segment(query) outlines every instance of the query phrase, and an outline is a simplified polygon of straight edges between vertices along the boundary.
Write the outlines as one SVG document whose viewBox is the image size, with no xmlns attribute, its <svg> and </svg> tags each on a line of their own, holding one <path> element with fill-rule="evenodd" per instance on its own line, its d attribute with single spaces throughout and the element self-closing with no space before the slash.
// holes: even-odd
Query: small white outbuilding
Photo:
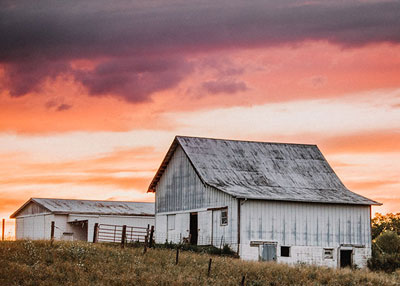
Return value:
<svg viewBox="0 0 400 286">
<path fill-rule="evenodd" d="M 32 239 L 36 240 L 45 239 L 50 239 L 51 235 L 51 223 L 53 220 L 55 224 L 54 233 L 54 238 L 60 240 L 75 240 L 92 241 L 95 224 L 104 225 L 116 225 L 120 226 L 124 225 L 144 228 L 148 226 L 154 225 L 154 203 L 140 202 L 114 201 L 75 200 L 65 199 L 36 198 L 31 198 L 9 217 L 16 219 L 16 228 L 15 233 L 16 239 Z"/>
<path fill-rule="evenodd" d="M 156 241 L 161 243 L 167 240 L 172 242 L 189 241 L 193 244 L 221 246 L 227 244 L 244 259 L 253 260 L 270 260 L 287 263 L 306 263 L 336 267 L 353 266 L 364 267 L 371 254 L 371 206 L 379 203 L 354 193 L 347 189 L 334 172 L 316 145 L 256 142 L 177 136 L 174 140 L 147 191 L 154 192 L 156 197 Z"/>
</svg>

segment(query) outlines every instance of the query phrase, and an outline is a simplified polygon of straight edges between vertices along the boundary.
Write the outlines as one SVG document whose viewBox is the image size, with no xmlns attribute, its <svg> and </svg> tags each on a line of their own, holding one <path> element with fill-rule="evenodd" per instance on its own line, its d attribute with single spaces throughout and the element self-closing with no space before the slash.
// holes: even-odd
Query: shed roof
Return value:
<svg viewBox="0 0 400 286">
<path fill-rule="evenodd" d="M 316 145 L 277 143 L 214 139 L 207 138 L 176 136 L 160 167 L 148 188 L 148 192 L 155 192 L 157 184 L 177 147 L 181 146 L 199 177 L 205 184 L 220 190 L 238 198 L 251 199 L 329 203 L 371 205 L 379 205 L 380 203 L 369 199 L 348 190 L 340 180 L 322 154 Z"/>
<path fill-rule="evenodd" d="M 46 209 L 51 213 L 61 214 L 84 214 L 107 215 L 117 215 L 140 216 L 154 216 L 155 212 L 155 208 L 154 203 L 142 202 L 112 201 L 79 200 L 69 199 L 38 198 L 31 198 L 15 212 L 9 217 L 13 218 L 17 217 L 22 210 L 32 202 L 38 204 Z"/>
</svg>

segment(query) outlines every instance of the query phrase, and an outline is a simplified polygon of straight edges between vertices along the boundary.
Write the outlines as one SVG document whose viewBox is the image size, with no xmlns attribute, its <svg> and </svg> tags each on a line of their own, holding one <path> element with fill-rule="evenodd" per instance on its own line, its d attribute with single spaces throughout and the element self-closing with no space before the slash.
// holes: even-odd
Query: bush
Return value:
<svg viewBox="0 0 400 286">
<path fill-rule="evenodd" d="M 228 244 L 225 244 L 222 249 L 209 245 L 204 246 L 182 243 L 176 244 L 172 242 L 165 241 L 165 243 L 163 244 L 158 244 L 154 246 L 157 248 L 171 249 L 175 249 L 179 248 L 181 250 L 185 251 L 189 251 L 197 253 L 204 253 L 209 254 L 226 256 L 237 257 L 237 256 L 236 252 L 232 250 Z"/>
<path fill-rule="evenodd" d="M 387 231 L 379 235 L 375 241 L 376 246 L 384 253 L 387 254 L 400 254 L 400 236 L 398 235 L 394 232 L 391 231 Z"/>
<path fill-rule="evenodd" d="M 395 269 L 400 269 L 400 236 L 394 232 L 390 231 L 386 231 L 379 235 L 373 243 L 372 246 L 372 258 L 368 262 L 368 267 L 372 270 L 380 270 L 391 273 L 397 270 Z"/>
</svg>

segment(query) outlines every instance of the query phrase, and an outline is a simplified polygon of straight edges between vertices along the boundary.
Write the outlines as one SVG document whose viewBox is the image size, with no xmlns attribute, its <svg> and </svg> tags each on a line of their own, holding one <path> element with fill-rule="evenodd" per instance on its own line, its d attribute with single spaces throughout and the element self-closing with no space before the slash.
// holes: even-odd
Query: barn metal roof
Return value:
<svg viewBox="0 0 400 286">
<path fill-rule="evenodd" d="M 150 185 L 148 191 L 155 192 L 156 186 L 163 173 L 177 146 L 181 146 L 201 180 L 205 184 L 220 190 L 238 198 L 251 199 L 329 203 L 371 205 L 380 205 L 380 203 L 369 199 L 348 190 L 340 180 L 322 154 L 316 145 L 277 143 L 229 140 L 193 137 L 176 136 L 160 167 Z"/>
<path fill-rule="evenodd" d="M 112 201 L 79 200 L 67 199 L 39 198 L 31 198 L 15 212 L 9 217 L 15 218 L 26 206 L 32 202 L 36 203 L 48 210 L 51 213 L 64 214 L 83 214 L 106 215 L 116 215 L 139 216 L 154 216 L 155 212 L 155 208 L 154 203 L 142 202 Z"/>
</svg>

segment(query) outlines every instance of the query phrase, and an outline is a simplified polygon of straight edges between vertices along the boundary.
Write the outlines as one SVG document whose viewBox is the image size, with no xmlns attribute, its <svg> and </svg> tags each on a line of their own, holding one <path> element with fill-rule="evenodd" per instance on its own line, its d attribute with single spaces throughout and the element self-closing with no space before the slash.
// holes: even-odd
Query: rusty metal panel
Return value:
<svg viewBox="0 0 400 286">
<path fill-rule="evenodd" d="M 275 241 L 282 245 L 336 247 L 343 244 L 356 245 L 361 245 L 367 247 L 371 247 L 370 229 L 369 210 L 369 206 L 357 206 L 325 204 L 313 204 L 289 202 L 282 202 L 251 200 L 246 200 L 241 207 L 241 214 L 242 226 L 241 235 L 243 243 L 248 244 L 252 241 Z"/>
<path fill-rule="evenodd" d="M 34 198 L 32 198 L 27 202 L 23 206 L 9 217 L 13 218 L 25 215 L 29 215 L 39 213 L 70 214 L 83 214 L 106 215 L 116 215 L 139 216 L 154 216 L 154 203 L 140 202 L 114 201 L 77 200 L 69 199 Z"/>
</svg>

